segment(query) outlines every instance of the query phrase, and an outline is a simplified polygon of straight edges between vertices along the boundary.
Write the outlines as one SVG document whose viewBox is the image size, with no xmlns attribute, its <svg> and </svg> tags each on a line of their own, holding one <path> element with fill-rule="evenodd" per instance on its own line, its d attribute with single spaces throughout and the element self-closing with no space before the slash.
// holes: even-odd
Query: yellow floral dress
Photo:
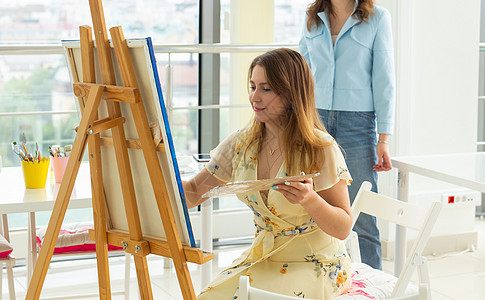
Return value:
<svg viewBox="0 0 485 300">
<path fill-rule="evenodd" d="M 290 204 L 280 192 L 270 189 L 267 198 L 256 191 L 236 195 L 254 212 L 254 222 L 256 229 L 255 239 L 251 246 L 227 268 L 217 276 L 199 296 L 199 300 L 220 300 L 238 299 L 238 278 L 243 275 L 249 276 L 251 286 L 281 294 L 314 299 L 331 299 L 350 288 L 350 260 L 343 241 L 330 236 L 321 230 L 300 204 Z M 211 152 L 211 161 L 205 166 L 213 175 L 225 182 L 251 180 L 257 180 L 257 145 L 251 146 L 245 156 L 245 131 L 233 133 Z M 319 171 L 320 175 L 314 179 L 314 190 L 321 191 L 331 187 L 342 179 L 350 183 L 351 179 L 341 152 L 331 136 L 324 132 L 320 132 L 323 139 L 329 141 L 331 145 L 325 148 L 325 160 Z M 276 177 L 286 177 L 284 162 Z"/>
</svg>

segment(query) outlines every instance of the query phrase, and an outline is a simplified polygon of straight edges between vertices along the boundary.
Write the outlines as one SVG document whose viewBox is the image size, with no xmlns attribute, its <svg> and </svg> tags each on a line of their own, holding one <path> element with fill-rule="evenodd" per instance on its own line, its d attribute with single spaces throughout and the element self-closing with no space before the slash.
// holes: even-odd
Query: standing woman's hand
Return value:
<svg viewBox="0 0 485 300">
<path fill-rule="evenodd" d="M 386 134 L 380 134 L 376 149 L 377 156 L 378 160 L 377 164 L 373 166 L 373 170 L 378 172 L 383 171 L 388 171 L 392 169 L 392 165 L 389 152 L 388 135 Z"/>
</svg>

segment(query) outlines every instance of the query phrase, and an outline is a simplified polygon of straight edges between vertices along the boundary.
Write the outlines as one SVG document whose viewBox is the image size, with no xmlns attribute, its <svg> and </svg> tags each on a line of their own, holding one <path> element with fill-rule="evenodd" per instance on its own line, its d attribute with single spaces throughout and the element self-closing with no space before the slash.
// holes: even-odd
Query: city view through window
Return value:
<svg viewBox="0 0 485 300">
<path fill-rule="evenodd" d="M 20 165 L 18 158 L 11 150 L 11 141 L 19 141 L 24 132 L 29 143 L 37 142 L 42 153 L 47 153 L 48 146 L 55 144 L 64 145 L 73 143 L 74 129 L 79 121 L 67 66 L 63 54 L 39 55 L 4 55 L 0 54 L 0 134 L 0 153 L 4 167 Z M 0 44 L 7 45 L 27 45 L 60 44 L 61 40 L 79 40 L 79 25 L 92 25 L 88 0 L 68 1 L 0 1 Z M 196 44 L 198 40 L 198 1 L 103 1 L 107 28 L 121 25 L 126 38 L 152 37 L 154 43 L 163 44 Z M 186 58 L 180 69 L 174 70 L 176 76 L 179 71 L 193 73 L 193 75 L 176 77 L 197 78 L 197 64 Z M 196 80 L 188 80 L 190 85 L 197 89 Z"/>
<path fill-rule="evenodd" d="M 29 142 L 38 142 L 41 151 L 45 154 L 49 145 L 58 144 L 62 145 L 72 143 L 75 127 L 79 119 L 77 114 L 68 71 L 63 54 L 39 55 L 4 55 L 0 54 L 0 151 L 4 167 L 19 165 L 17 157 L 11 150 L 11 142 L 18 140 L 24 132 Z M 0 1 L 0 45 L 26 45 L 59 44 L 61 40 L 79 40 L 78 26 L 91 24 L 88 0 L 62 1 L 57 0 L 45 1 L 31 0 L 29 1 Z M 117 1 L 105 0 L 103 4 L 107 27 L 122 26 L 126 38 L 151 37 L 155 45 L 172 44 L 198 44 L 199 0 L 121 0 Z M 196 54 L 177 54 L 171 56 L 171 61 L 174 66 L 174 106 L 197 105 L 198 88 L 197 84 L 198 58 Z M 291 1 L 275 0 L 275 43 L 297 43 L 307 1 Z M 177 150 L 184 152 L 197 152 L 196 129 L 197 116 L 196 111 L 175 111 L 172 124 Z M 168 61 L 168 55 L 158 54 L 157 59 L 163 87 L 165 83 L 165 66 Z M 221 15 L 220 22 L 224 22 L 224 14 L 230 11 L 230 1 L 224 0 L 221 3 Z M 221 25 L 221 43 L 229 43 L 229 31 Z"/>
<path fill-rule="evenodd" d="M 13 141 L 20 142 L 24 133 L 32 150 L 36 141 L 42 154 L 47 155 L 49 145 L 65 145 L 72 144 L 79 119 L 68 70 L 64 55 L 60 52 L 33 54 L 2 51 L 1 47 L 12 46 L 60 45 L 61 40 L 79 40 L 79 26 L 92 24 L 88 0 L 61 1 L 57 0 L 34 0 L 12 1 L 0 0 L 0 153 L 3 167 L 20 166 L 19 157 L 12 152 L 11 145 Z M 151 37 L 154 45 L 199 44 L 199 0 L 104 0 L 103 5 L 107 28 L 122 26 L 126 38 L 140 38 Z M 198 55 L 193 53 L 164 54 L 160 52 L 156 57 L 162 88 L 165 92 L 166 77 L 165 68 L 169 61 L 173 67 L 173 106 L 198 106 L 198 74 L 199 70 Z M 309 1 L 274 0 L 274 43 L 297 43 L 303 24 L 305 9 Z M 198 110 L 174 110 L 172 118 L 172 132 L 177 152 L 188 153 L 198 153 L 197 135 L 198 121 Z M 220 18 L 213 21 L 221 23 L 221 43 L 230 43 L 230 31 L 224 25 L 224 17 L 230 16 L 231 1 L 244 1 L 242 0 L 220 0 Z M 227 76 L 221 75 L 220 93 L 221 103 L 227 102 Z M 229 70 L 229 54 L 221 54 L 221 74 Z M 229 120 L 231 114 L 238 113 L 236 109 L 224 109 L 219 112 L 219 117 Z M 48 216 L 39 216 L 37 224 L 47 223 Z M 9 222 L 16 223 L 15 218 L 10 218 Z"/>
</svg>

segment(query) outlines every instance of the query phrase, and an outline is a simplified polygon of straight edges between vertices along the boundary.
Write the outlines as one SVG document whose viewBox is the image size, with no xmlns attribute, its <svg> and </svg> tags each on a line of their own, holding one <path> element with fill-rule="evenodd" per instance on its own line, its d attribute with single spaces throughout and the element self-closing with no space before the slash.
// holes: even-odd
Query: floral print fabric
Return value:
<svg viewBox="0 0 485 300">
<path fill-rule="evenodd" d="M 394 288 L 397 282 L 397 278 L 380 270 L 375 269 L 363 263 L 352 263 L 352 271 L 350 276 L 352 280 L 351 288 L 345 293 L 337 297 L 335 300 L 367 300 L 390 299 Z M 414 295 L 418 294 L 418 286 L 411 282 L 406 289 L 403 296 Z"/>
<path fill-rule="evenodd" d="M 277 293 L 304 298 L 323 299 L 331 299 L 347 290 L 350 286 L 350 261 L 343 242 L 328 235 L 320 229 L 300 205 L 291 204 L 281 193 L 270 189 L 267 198 L 256 191 L 236 195 L 253 211 L 256 231 L 254 243 L 226 269 L 214 279 L 197 299 L 238 299 L 238 280 L 241 275 L 248 275 L 252 286 Z M 211 152 L 211 160 L 206 166 L 208 171 L 222 181 L 257 180 L 257 145 L 252 145 L 245 154 L 245 132 L 241 131 L 230 136 Z M 342 179 L 350 183 L 351 179 L 339 148 L 328 134 L 321 132 L 321 137 L 332 143 L 325 150 L 325 160 L 320 169 L 320 175 L 314 179 L 314 186 L 316 191 L 328 189 Z M 286 177 L 284 162 L 276 177 Z"/>
</svg>

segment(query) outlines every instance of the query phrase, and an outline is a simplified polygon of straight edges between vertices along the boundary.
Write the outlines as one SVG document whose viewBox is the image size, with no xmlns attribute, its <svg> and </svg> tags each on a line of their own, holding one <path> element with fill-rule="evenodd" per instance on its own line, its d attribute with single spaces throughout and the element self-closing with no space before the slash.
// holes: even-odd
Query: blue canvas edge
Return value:
<svg viewBox="0 0 485 300">
<path fill-rule="evenodd" d="M 162 91 L 156 63 L 155 55 L 152 42 L 150 37 L 146 38 L 149 53 L 152 65 L 152 68 L 159 98 L 160 105 L 168 141 L 163 141 L 168 143 L 175 172 L 177 184 L 179 189 L 179 192 L 184 212 L 185 219 L 190 241 L 192 247 L 196 247 L 195 240 L 190 220 L 183 187 L 175 152 L 173 141 L 170 128 Z"/>
</svg>

